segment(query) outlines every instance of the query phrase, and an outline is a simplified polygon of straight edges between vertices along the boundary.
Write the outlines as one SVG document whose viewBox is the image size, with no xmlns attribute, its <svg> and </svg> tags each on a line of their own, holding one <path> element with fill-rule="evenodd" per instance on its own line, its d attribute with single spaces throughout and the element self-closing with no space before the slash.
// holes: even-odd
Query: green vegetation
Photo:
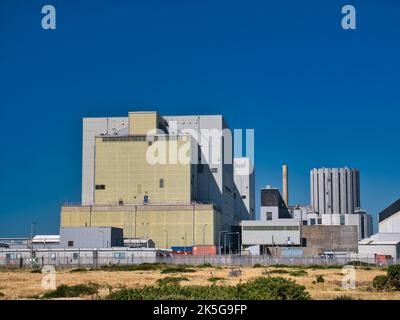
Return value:
<svg viewBox="0 0 400 320">
<path fill-rule="evenodd" d="M 393 290 L 400 290 L 400 264 L 395 264 L 397 265 L 390 265 L 387 270 L 387 275 L 382 275 L 376 276 L 373 280 L 373 286 L 376 290 L 380 291 Z"/>
<path fill-rule="evenodd" d="M 253 268 L 260 268 L 264 267 L 264 266 L 258 263 L 256 264 L 255 265 L 254 263 Z"/>
<path fill-rule="evenodd" d="M 73 269 L 69 272 L 73 273 L 80 272 L 85 272 L 89 271 L 85 268 L 75 268 L 77 269 Z"/>
<path fill-rule="evenodd" d="M 338 296 L 332 300 L 354 300 L 351 296 L 345 295 L 340 295 L 342 296 Z"/>
<path fill-rule="evenodd" d="M 196 267 L 200 268 L 211 268 L 214 266 L 210 263 L 203 263 L 205 264 L 201 264 Z"/>
<path fill-rule="evenodd" d="M 182 281 L 189 281 L 189 279 L 185 277 L 165 277 L 167 278 L 158 279 L 157 281 L 158 285 L 162 286 L 165 285 L 177 285 Z"/>
<path fill-rule="evenodd" d="M 98 293 L 99 285 L 92 283 L 87 284 L 89 285 L 83 284 L 73 286 L 61 285 L 56 288 L 56 290 L 50 291 L 45 293 L 42 297 L 44 299 L 60 298 L 67 297 L 79 297 L 79 296 L 96 294 Z"/>
<path fill-rule="evenodd" d="M 196 272 L 196 270 L 192 268 L 188 268 L 187 266 L 172 266 L 174 267 L 169 267 L 162 270 L 161 272 L 162 274 L 173 273 L 187 273 Z"/>
<path fill-rule="evenodd" d="M 300 276 L 305 276 L 309 274 L 304 270 L 295 270 L 297 271 L 293 271 L 289 273 L 289 275 L 297 277 Z"/>
<path fill-rule="evenodd" d="M 214 285 L 208 286 L 182 286 L 178 285 L 156 286 L 148 286 L 141 288 L 122 289 L 111 293 L 106 299 L 113 300 L 193 300 L 251 300 L 309 300 L 310 296 L 303 286 L 296 284 L 296 282 L 279 277 L 262 277 L 245 283 L 240 283 L 235 286 L 218 286 Z"/>
<path fill-rule="evenodd" d="M 324 277 L 322 275 L 318 275 L 317 277 L 316 275 L 316 281 L 315 279 L 316 283 L 324 283 L 325 281 Z"/>
<path fill-rule="evenodd" d="M 215 284 L 216 282 L 226 280 L 225 278 L 221 277 L 217 277 L 213 276 L 213 277 L 208 278 L 208 282 L 209 281 Z"/>
<path fill-rule="evenodd" d="M 41 270 L 42 269 L 34 269 L 29 272 L 33 273 L 42 273 Z"/>
<path fill-rule="evenodd" d="M 290 271 L 283 269 L 275 269 L 271 270 L 267 271 L 269 270 L 267 270 L 262 273 L 266 275 L 271 274 L 286 274 L 290 273 Z"/>
<path fill-rule="evenodd" d="M 101 270 L 106 271 L 146 271 L 159 270 L 168 267 L 168 265 L 167 264 L 159 263 L 141 263 L 143 264 L 131 265 L 117 265 L 103 266 L 99 269 Z M 97 269 L 91 269 L 94 270 L 99 270 Z"/>
</svg>

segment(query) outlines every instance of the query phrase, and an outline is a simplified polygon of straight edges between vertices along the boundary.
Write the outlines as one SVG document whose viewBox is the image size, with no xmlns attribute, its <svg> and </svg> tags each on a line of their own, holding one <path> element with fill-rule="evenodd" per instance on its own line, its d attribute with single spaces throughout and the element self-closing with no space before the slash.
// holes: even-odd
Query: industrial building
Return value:
<svg viewBox="0 0 400 320">
<path fill-rule="evenodd" d="M 341 214 L 345 219 L 337 224 L 330 222 L 322 217 L 329 214 L 319 212 L 311 205 L 290 205 L 289 199 L 288 167 L 285 163 L 282 168 L 282 185 L 284 192 L 283 197 L 278 189 L 270 186 L 261 189 L 260 221 L 241 221 L 242 235 L 242 244 L 243 250 L 256 254 L 266 254 L 276 256 L 289 255 L 312 256 L 322 255 L 327 252 L 342 253 L 348 254 L 357 251 L 359 238 L 369 233 L 370 231 L 366 213 L 357 208 L 352 209 L 352 214 Z M 329 179 L 323 175 L 321 179 Z M 356 197 L 359 192 L 355 192 Z M 358 173 L 354 175 L 358 177 Z"/>
<path fill-rule="evenodd" d="M 214 245 L 218 244 L 221 230 L 232 230 L 242 218 L 254 216 L 254 170 L 234 175 L 233 154 L 233 137 L 229 127 L 221 115 L 201 116 L 161 116 L 156 112 L 130 112 L 127 118 L 84 118 L 83 123 L 82 195 L 82 204 L 78 206 L 64 205 L 61 211 L 61 227 L 115 227 L 124 229 L 124 236 L 128 238 L 145 237 L 151 238 L 159 248 L 200 244 L 207 245 Z M 235 186 L 235 178 L 239 185 Z"/>
<path fill-rule="evenodd" d="M 379 220 L 379 232 L 368 238 L 361 240 L 358 245 L 359 250 L 359 255 L 369 259 L 373 258 L 381 260 L 395 260 L 400 259 L 400 198 L 378 214 Z"/>
<path fill-rule="evenodd" d="M 360 174 L 358 169 L 344 168 L 323 168 L 317 169 L 315 168 L 310 171 L 310 191 L 311 205 L 315 212 L 320 215 L 322 225 L 353 225 L 357 226 L 359 240 L 368 237 L 372 234 L 372 217 L 361 209 L 360 192 Z"/>
<path fill-rule="evenodd" d="M 241 220 L 255 220 L 255 177 L 254 166 L 251 162 L 249 158 L 242 157 L 240 158 L 234 158 L 234 181 L 235 185 L 234 200 L 234 209 L 235 215 L 237 215 L 236 219 Z"/>
</svg>

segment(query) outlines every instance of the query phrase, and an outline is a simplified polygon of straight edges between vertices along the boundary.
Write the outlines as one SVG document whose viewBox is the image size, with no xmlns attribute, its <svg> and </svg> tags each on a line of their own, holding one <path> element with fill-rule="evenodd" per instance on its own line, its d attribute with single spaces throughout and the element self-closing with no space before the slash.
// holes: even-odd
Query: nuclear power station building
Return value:
<svg viewBox="0 0 400 320">
<path fill-rule="evenodd" d="M 230 232 L 239 225 L 241 219 L 251 219 L 254 215 L 254 186 L 253 163 L 247 171 L 240 167 L 234 173 L 233 144 L 233 133 L 221 115 L 190 116 L 162 116 L 155 112 L 130 112 L 128 117 L 108 118 L 83 118 L 82 199 L 82 204 L 78 206 L 65 205 L 61 212 L 61 227 L 112 227 L 123 228 L 124 238 L 151 238 L 159 248 L 168 248 L 172 246 L 217 245 L 222 231 Z"/>
</svg>

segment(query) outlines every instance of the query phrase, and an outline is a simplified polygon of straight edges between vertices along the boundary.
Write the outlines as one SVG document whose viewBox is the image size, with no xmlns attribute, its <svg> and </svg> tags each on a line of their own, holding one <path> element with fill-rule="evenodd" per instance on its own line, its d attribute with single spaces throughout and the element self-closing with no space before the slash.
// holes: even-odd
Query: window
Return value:
<svg viewBox="0 0 400 320">
<path fill-rule="evenodd" d="M 295 225 L 297 226 L 243 226 L 243 230 L 246 231 L 294 231 L 299 230 L 299 226 Z"/>
<path fill-rule="evenodd" d="M 214 173 L 218 173 L 218 168 L 211 168 L 211 172 Z"/>
<path fill-rule="evenodd" d="M 164 179 L 160 179 L 159 182 L 159 186 L 160 188 L 164 188 Z"/>
<path fill-rule="evenodd" d="M 318 224 L 322 224 L 322 219 L 320 217 L 317 221 Z"/>
<path fill-rule="evenodd" d="M 73 253 L 73 258 L 74 260 L 78 260 L 79 257 L 78 253 Z"/>
<path fill-rule="evenodd" d="M 114 258 L 117 259 L 125 259 L 125 253 L 121 252 L 115 252 L 114 254 Z"/>
<path fill-rule="evenodd" d="M 266 212 L 266 220 L 270 220 L 268 221 L 272 220 L 272 212 Z"/>
<path fill-rule="evenodd" d="M 96 185 L 95 188 L 97 190 L 105 190 L 105 185 Z"/>
<path fill-rule="evenodd" d="M 73 247 L 74 243 L 74 241 L 68 241 L 68 247 Z"/>
<path fill-rule="evenodd" d="M 246 195 L 242 195 L 242 199 L 246 199 Z"/>
<path fill-rule="evenodd" d="M 311 217 L 310 222 L 311 225 L 315 225 L 315 221 L 316 222 L 314 218 L 312 218 Z"/>
<path fill-rule="evenodd" d="M 119 199 L 119 203 L 118 201 L 119 206 L 123 206 L 124 204 L 124 203 L 122 199 Z"/>
<path fill-rule="evenodd" d="M 308 221 L 307 220 L 303 220 L 303 225 L 306 226 L 308 225 Z"/>
<path fill-rule="evenodd" d="M 233 197 L 235 200 L 236 198 L 236 192 L 234 192 Z"/>
</svg>

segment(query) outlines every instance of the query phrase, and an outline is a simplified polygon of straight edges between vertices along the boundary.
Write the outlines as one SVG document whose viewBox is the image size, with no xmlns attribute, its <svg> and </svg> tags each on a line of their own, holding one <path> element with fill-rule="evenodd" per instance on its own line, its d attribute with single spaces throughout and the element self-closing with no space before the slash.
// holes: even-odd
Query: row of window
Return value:
<svg viewBox="0 0 400 320">
<path fill-rule="evenodd" d="M 294 231 L 299 230 L 299 226 L 244 226 L 243 229 L 245 231 Z"/>
<path fill-rule="evenodd" d="M 145 141 L 152 140 L 150 141 L 167 140 L 165 141 L 172 140 L 183 140 L 184 137 L 182 136 L 166 135 L 168 136 L 121 136 L 103 137 L 102 140 L 104 142 L 113 142 L 120 141 L 118 142 L 133 141 Z"/>
</svg>

